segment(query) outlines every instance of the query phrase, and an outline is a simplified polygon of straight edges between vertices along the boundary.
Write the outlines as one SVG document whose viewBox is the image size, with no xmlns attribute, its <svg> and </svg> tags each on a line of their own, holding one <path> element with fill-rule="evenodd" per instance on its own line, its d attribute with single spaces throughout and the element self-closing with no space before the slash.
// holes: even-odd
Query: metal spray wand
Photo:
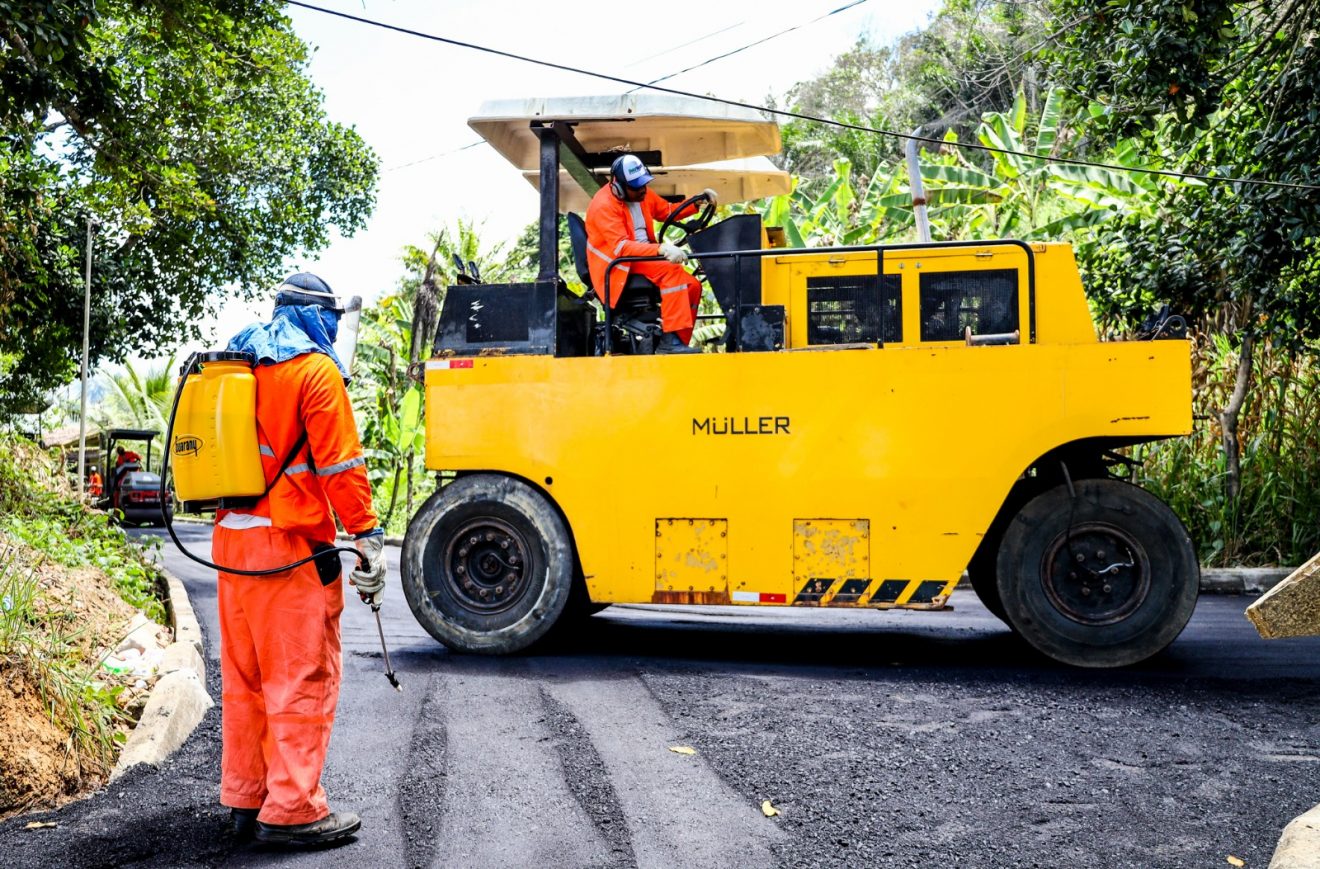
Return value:
<svg viewBox="0 0 1320 869">
<path fill-rule="evenodd" d="M 358 335 L 362 311 L 362 297 L 352 296 L 345 308 L 345 312 L 340 325 L 340 337 L 344 342 L 348 357 L 345 361 L 346 370 L 351 374 L 358 341 Z M 370 605 L 375 618 L 381 643 L 386 677 L 395 690 L 402 693 L 402 688 L 393 669 L 385 639 L 380 613 L 381 605 L 376 603 Z M 364 570 L 370 570 L 370 565 L 365 559 L 361 559 Z M 363 602 L 368 604 L 369 596 L 361 595 Z"/>
</svg>

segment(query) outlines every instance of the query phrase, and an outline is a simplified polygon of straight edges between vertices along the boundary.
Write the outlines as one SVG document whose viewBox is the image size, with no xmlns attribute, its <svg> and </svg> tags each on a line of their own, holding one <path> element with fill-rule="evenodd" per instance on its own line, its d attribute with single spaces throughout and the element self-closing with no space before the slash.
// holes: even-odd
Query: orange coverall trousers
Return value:
<svg viewBox="0 0 1320 869">
<path fill-rule="evenodd" d="M 663 332 L 674 332 L 682 343 L 689 344 L 702 293 L 701 282 L 679 265 L 666 262 L 639 262 L 631 264 L 631 273 L 642 275 L 657 285 L 661 294 L 661 319 Z"/>
<path fill-rule="evenodd" d="M 340 578 L 323 586 L 314 561 L 288 572 L 251 577 L 219 572 L 218 588 L 223 687 L 221 803 L 232 808 L 260 808 L 259 821 L 282 825 L 311 823 L 328 815 L 327 797 L 320 783 L 336 709 L 342 672 L 340 622 L 345 596 Z M 312 553 L 308 540 L 272 527 L 237 529 L 215 527 L 212 551 L 216 562 L 242 569 L 259 569 L 300 559 Z"/>
</svg>

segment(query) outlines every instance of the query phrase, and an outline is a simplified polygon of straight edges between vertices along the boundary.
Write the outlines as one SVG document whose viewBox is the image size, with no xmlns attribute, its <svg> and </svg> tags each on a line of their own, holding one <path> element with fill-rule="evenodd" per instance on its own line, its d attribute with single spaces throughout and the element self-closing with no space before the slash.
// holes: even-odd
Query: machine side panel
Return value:
<svg viewBox="0 0 1320 869">
<path fill-rule="evenodd" d="M 656 519 L 711 516 L 727 523 L 727 587 L 734 602 L 791 603 L 799 592 L 794 565 L 795 522 L 809 516 L 866 522 L 870 585 L 857 604 L 885 605 L 878 582 L 904 583 L 894 603 L 936 605 L 963 569 L 1018 475 L 1053 447 L 1089 437 L 1121 442 L 1184 434 L 1191 430 L 1190 360 L 1185 341 L 1157 341 L 1066 345 L 948 346 L 660 357 L 553 358 L 528 356 L 433 360 L 427 370 L 427 467 L 437 470 L 505 472 L 527 478 L 548 492 L 569 519 L 593 600 L 650 603 L 657 588 Z"/>
</svg>

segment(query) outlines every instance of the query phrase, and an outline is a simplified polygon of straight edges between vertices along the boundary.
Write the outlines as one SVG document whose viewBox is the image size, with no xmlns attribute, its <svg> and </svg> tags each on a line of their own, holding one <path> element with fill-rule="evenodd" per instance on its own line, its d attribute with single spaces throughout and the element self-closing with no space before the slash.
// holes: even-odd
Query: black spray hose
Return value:
<svg viewBox="0 0 1320 869">
<path fill-rule="evenodd" d="M 182 368 L 182 376 L 174 397 L 168 421 L 164 445 L 160 481 L 159 499 L 163 523 L 177 548 L 189 559 L 215 570 L 243 576 L 265 576 L 291 570 L 321 557 L 330 552 L 341 552 L 351 554 L 357 558 L 360 566 L 365 567 L 365 560 L 356 548 L 337 546 L 322 550 L 290 564 L 262 570 L 247 570 L 217 565 L 190 552 L 186 549 L 174 531 L 171 512 L 167 506 L 167 478 L 170 454 L 172 450 L 172 435 L 178 405 L 187 378 L 192 372 L 198 354 L 192 353 Z"/>
</svg>

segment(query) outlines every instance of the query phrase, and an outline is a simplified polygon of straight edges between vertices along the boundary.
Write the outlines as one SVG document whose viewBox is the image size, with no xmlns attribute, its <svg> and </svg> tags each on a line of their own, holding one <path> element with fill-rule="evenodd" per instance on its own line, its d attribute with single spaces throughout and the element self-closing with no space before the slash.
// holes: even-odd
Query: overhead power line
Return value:
<svg viewBox="0 0 1320 869">
<path fill-rule="evenodd" d="M 448 151 L 413 160 L 408 162 L 387 167 L 383 171 L 389 172 L 400 170 L 445 157 L 464 151 L 468 150 L 482 144 L 485 140 L 477 140 L 466 145 L 455 148 Z"/>
<path fill-rule="evenodd" d="M 624 68 L 630 68 L 658 58 L 703 41 L 712 37 L 735 29 L 746 23 L 745 21 L 739 21 L 695 38 L 647 56 L 635 60 Z"/>
<path fill-rule="evenodd" d="M 647 82 L 647 87 L 697 69 L 792 32 L 866 2 L 868 0 L 854 0 L 845 5 L 812 19 L 703 61 L 695 65 Z M 425 157 L 388 168 L 384 171 L 395 171 L 408 168 L 448 156 L 481 144 L 485 140 L 478 140 L 470 144 L 450 151 Z M 746 22 L 740 21 L 644 59 L 649 60 L 737 28 Z M 639 60 L 628 66 L 635 66 L 643 62 Z M 640 88 L 634 88 L 629 92 L 634 92 Z"/>
<path fill-rule="evenodd" d="M 642 87 L 649 87 L 661 82 L 674 78 L 770 41 L 779 37 L 803 28 L 866 2 L 868 0 L 853 0 L 845 5 L 810 20 L 788 28 L 716 56 L 684 69 L 652 80 L 633 89 L 634 91 Z"/>
<path fill-rule="evenodd" d="M 784 117 L 900 139 L 922 142 L 943 147 L 957 147 L 1051 163 L 1105 169 L 1126 173 L 1136 173 L 1212 183 L 1229 183 L 1315 192 L 1320 191 L 1320 185 L 1290 182 L 1182 172 L 1171 170 L 1133 167 L 1001 148 L 968 142 L 949 142 L 938 138 L 894 131 L 819 117 L 800 112 L 769 107 L 632 80 L 609 74 L 521 55 L 503 50 L 416 30 L 321 7 L 298 0 L 285 0 L 290 5 L 435 42 L 476 51 L 521 62 L 595 78 L 635 88 L 641 88 Z"/>
</svg>

